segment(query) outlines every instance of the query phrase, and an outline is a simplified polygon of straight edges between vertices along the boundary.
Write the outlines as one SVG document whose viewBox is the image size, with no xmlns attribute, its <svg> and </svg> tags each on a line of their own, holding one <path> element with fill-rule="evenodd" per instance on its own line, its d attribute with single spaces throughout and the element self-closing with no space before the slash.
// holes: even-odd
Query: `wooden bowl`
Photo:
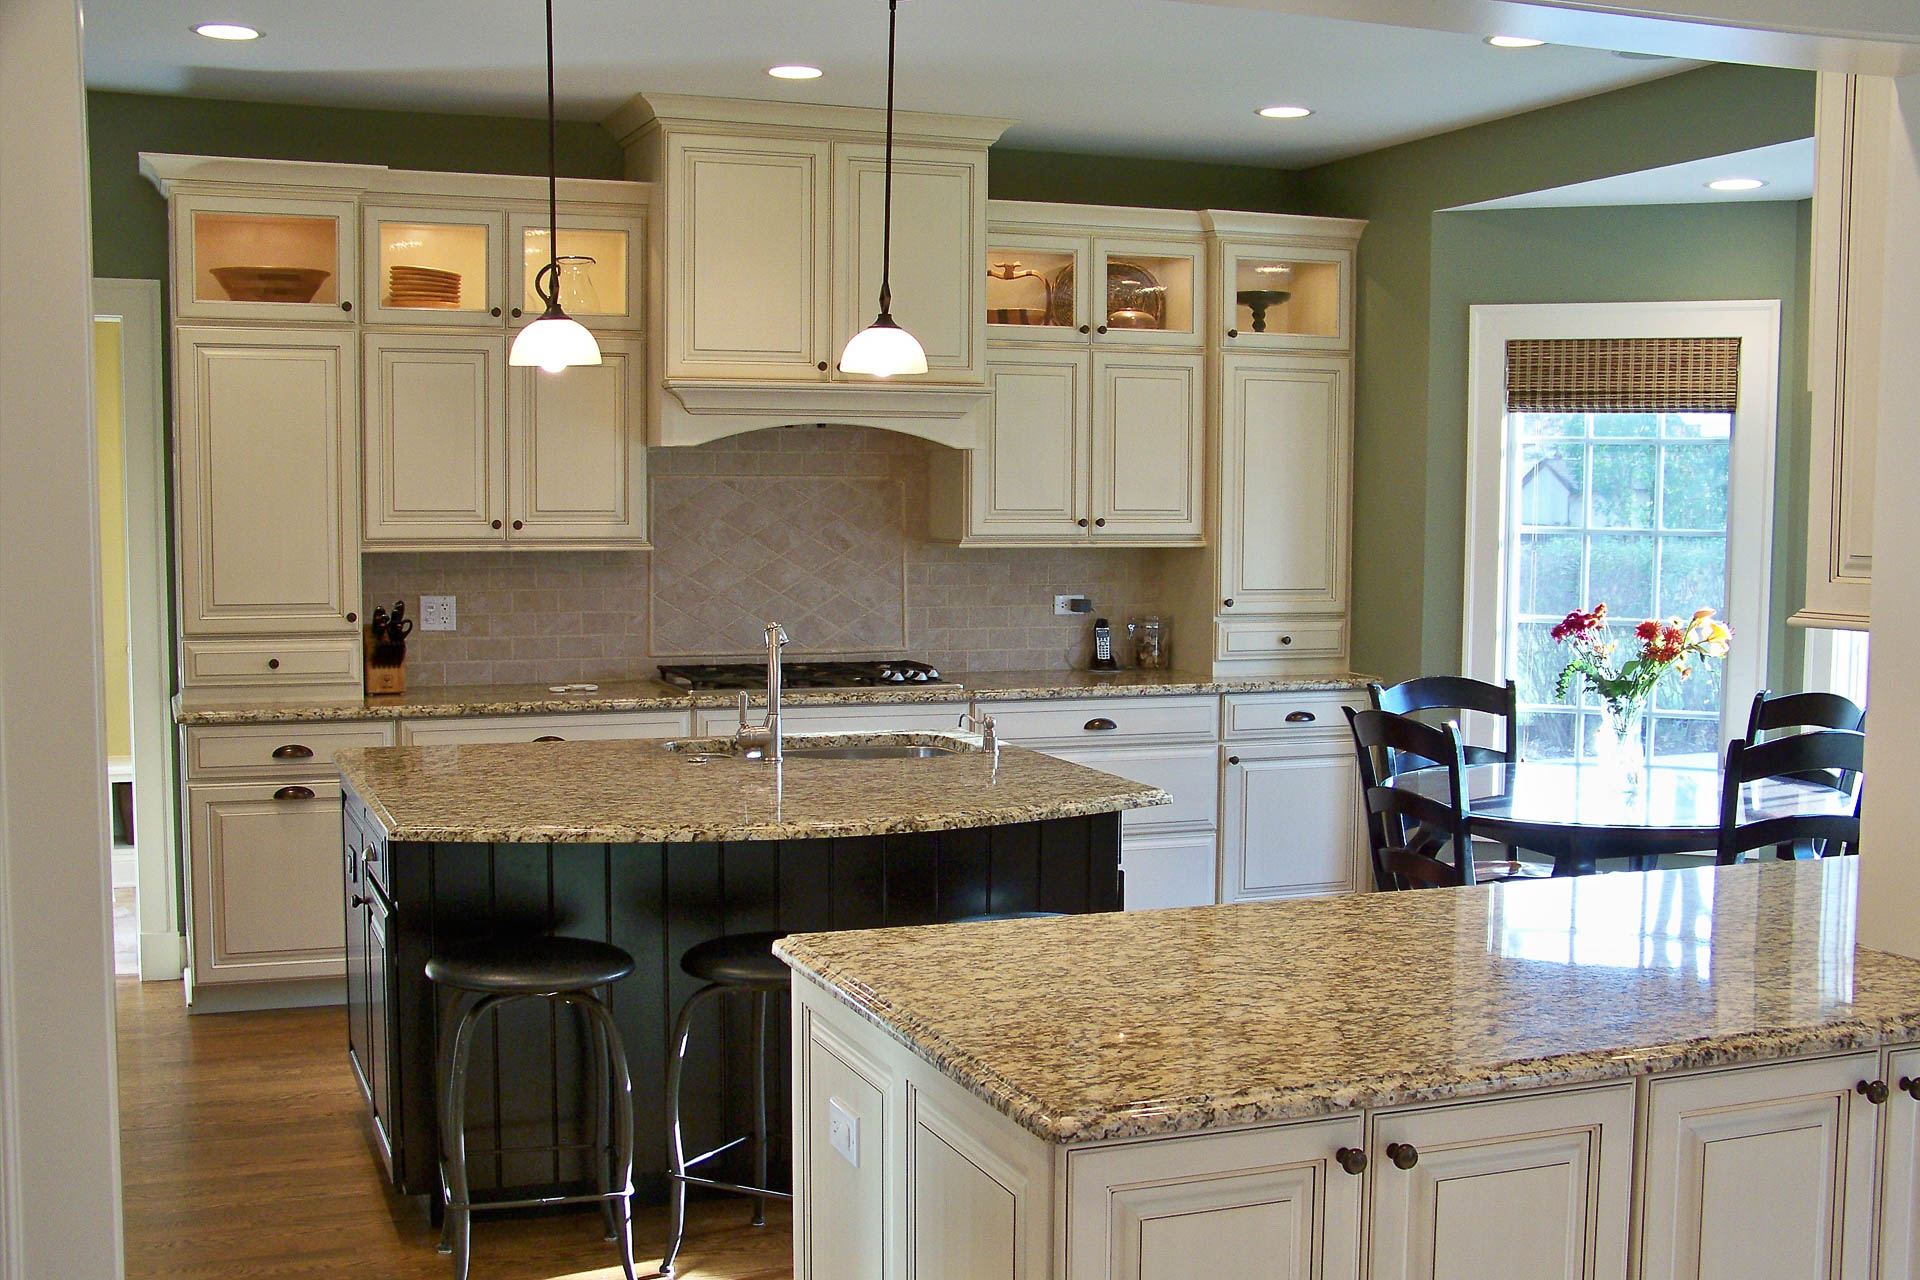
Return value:
<svg viewBox="0 0 1920 1280">
<path fill-rule="evenodd" d="M 210 273 L 226 292 L 230 300 L 250 302 L 310 303 L 331 273 L 320 269 L 285 267 L 229 267 L 212 267 Z"/>
</svg>

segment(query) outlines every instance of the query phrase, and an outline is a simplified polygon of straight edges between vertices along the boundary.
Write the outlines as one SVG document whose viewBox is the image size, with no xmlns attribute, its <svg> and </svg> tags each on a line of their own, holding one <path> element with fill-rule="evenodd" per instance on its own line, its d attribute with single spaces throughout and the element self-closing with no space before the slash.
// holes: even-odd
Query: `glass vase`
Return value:
<svg viewBox="0 0 1920 1280">
<path fill-rule="evenodd" d="M 1594 743 L 1596 765 L 1626 793 L 1637 793 L 1644 783 L 1648 761 L 1647 739 L 1644 730 L 1644 704 L 1637 701 L 1616 700 L 1604 703 L 1604 714 Z"/>
</svg>

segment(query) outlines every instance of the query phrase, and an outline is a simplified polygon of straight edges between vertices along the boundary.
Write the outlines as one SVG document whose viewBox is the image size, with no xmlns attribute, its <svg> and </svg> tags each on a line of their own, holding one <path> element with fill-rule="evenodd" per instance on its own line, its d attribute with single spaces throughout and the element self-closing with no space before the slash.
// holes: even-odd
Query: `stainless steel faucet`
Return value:
<svg viewBox="0 0 1920 1280">
<path fill-rule="evenodd" d="M 966 712 L 959 718 L 959 729 L 977 734 L 982 738 L 982 748 L 992 752 L 997 762 L 999 747 L 996 722 L 993 716 L 981 714 L 977 695 L 970 698 Z"/>
<path fill-rule="evenodd" d="M 743 757 L 760 759 L 777 763 L 782 760 L 782 733 L 780 723 L 781 672 L 780 650 L 790 642 L 782 624 L 773 622 L 766 624 L 767 666 L 767 712 L 762 725 L 752 725 L 748 718 L 748 693 L 742 692 L 740 696 L 739 713 L 740 723 L 733 740 L 735 752 Z"/>
</svg>

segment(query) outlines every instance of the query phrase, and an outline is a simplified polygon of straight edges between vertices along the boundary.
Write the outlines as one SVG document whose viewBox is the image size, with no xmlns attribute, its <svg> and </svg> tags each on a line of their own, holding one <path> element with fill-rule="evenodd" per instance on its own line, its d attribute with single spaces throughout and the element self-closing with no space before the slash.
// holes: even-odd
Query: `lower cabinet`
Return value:
<svg viewBox="0 0 1920 1280">
<path fill-rule="evenodd" d="M 310 777 L 300 781 L 190 785 L 187 792 L 191 851 L 193 981 L 196 985 L 258 980 L 334 977 L 343 973 L 343 943 L 339 910 L 340 791 L 337 782 Z"/>
<path fill-rule="evenodd" d="M 1628 1273 L 1635 1086 L 1627 1082 L 1606 1087 L 1383 1113 L 1375 1118 L 1369 1155 L 1373 1194 L 1368 1231 L 1371 1280 L 1480 1280 L 1501 1275 L 1533 1280 L 1624 1280 Z"/>
<path fill-rule="evenodd" d="M 661 738 L 686 735 L 689 725 L 688 714 L 679 710 L 598 714 L 572 714 L 476 717 L 403 721 L 399 730 L 399 744 L 419 746 L 562 741 L 616 740 Z"/>
<path fill-rule="evenodd" d="M 391 1053 L 392 981 L 388 929 L 393 904 L 378 879 L 381 848 L 349 807 L 344 818 L 345 940 L 349 1060 L 368 1107 L 376 1151 L 391 1179 L 397 1130 Z"/>
<path fill-rule="evenodd" d="M 1880 1187 L 1879 1280 L 1920 1280 L 1920 1049 L 1909 1048 L 1889 1052 L 1882 1080 L 1890 1087 L 1884 1127 Z"/>
<path fill-rule="evenodd" d="M 1223 753 L 1220 895 L 1222 902 L 1264 900 L 1359 891 L 1369 887 L 1364 823 L 1360 822 L 1358 768 L 1353 752 L 1336 739 L 1229 745 Z"/>
<path fill-rule="evenodd" d="M 1838 1280 L 1869 1276 L 1872 1262 L 1876 1149 L 1880 1110 L 1870 1099 L 1883 1087 L 1877 1052 L 1742 1068 L 1652 1080 L 1647 1092 L 1640 1280 L 1715 1280 L 1763 1276 L 1770 1280 Z M 1890 1172 L 1912 1202 L 1912 1165 Z"/>
</svg>

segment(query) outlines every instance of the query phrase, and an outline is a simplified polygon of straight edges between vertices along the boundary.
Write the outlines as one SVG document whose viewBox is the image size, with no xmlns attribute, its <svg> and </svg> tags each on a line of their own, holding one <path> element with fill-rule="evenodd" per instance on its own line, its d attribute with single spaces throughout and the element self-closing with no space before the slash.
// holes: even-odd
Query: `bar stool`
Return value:
<svg viewBox="0 0 1920 1280">
<path fill-rule="evenodd" d="M 788 987 L 787 968 L 771 951 L 779 931 L 720 936 L 692 947 L 681 957 L 683 971 L 708 983 L 687 999 L 676 1019 L 667 1083 L 669 1126 L 670 1229 L 660 1274 L 672 1276 L 676 1256 L 683 1242 L 687 1186 L 692 1185 L 756 1198 L 752 1226 L 764 1226 L 767 1199 L 791 1200 L 791 1194 L 768 1188 L 768 1119 L 766 1065 L 766 1024 L 770 996 Z M 716 997 L 752 997 L 754 1124 L 752 1135 L 735 1138 L 690 1159 L 686 1157 L 681 1124 L 681 1090 L 692 1017 L 699 1005 Z M 689 1170 L 745 1142 L 752 1142 L 754 1186 L 697 1176 Z"/>
<path fill-rule="evenodd" d="M 470 1257 L 470 1219 L 473 1211 L 598 1202 L 606 1215 L 609 1240 L 618 1240 L 626 1280 L 634 1280 L 631 1222 L 633 1114 L 630 1079 L 624 1049 L 610 1011 L 591 989 L 626 978 L 635 968 L 631 955 L 609 944 L 572 937 L 540 936 L 478 941 L 449 947 L 428 959 L 424 971 L 429 980 L 454 992 L 457 1005 L 477 995 L 442 1037 L 438 1095 L 441 1162 L 445 1220 L 439 1251 L 452 1254 L 455 1280 L 467 1280 Z M 466 1169 L 465 1112 L 467 1075 L 472 1039 L 481 1016 L 512 1002 L 538 998 L 576 1007 L 586 1017 L 592 1053 L 600 1059 L 592 1071 L 594 1132 L 595 1193 L 471 1203 Z M 612 1083 L 612 1133 L 605 1092 Z M 614 1167 L 609 1179 L 609 1155 Z"/>
</svg>

